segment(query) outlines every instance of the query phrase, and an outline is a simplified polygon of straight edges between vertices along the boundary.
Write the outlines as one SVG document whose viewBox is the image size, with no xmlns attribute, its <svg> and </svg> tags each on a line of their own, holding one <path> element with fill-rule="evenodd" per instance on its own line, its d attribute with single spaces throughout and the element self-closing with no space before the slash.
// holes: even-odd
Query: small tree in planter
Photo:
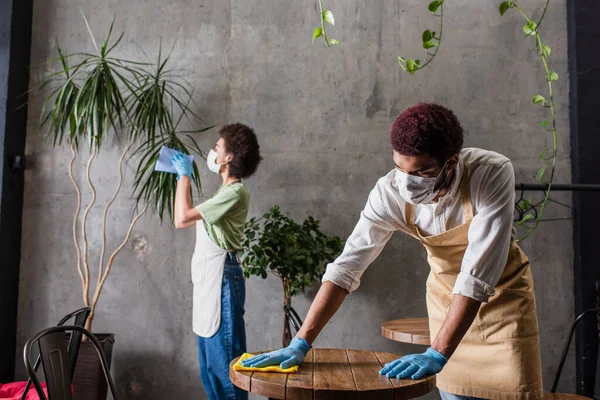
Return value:
<svg viewBox="0 0 600 400">
<path fill-rule="evenodd" d="M 341 252 L 343 248 L 343 241 L 337 236 L 330 237 L 319 230 L 319 221 L 309 216 L 301 225 L 282 214 L 279 206 L 275 206 L 260 219 L 252 218 L 246 224 L 243 244 L 246 252 L 242 264 L 246 278 L 254 275 L 266 278 L 269 271 L 275 275 L 281 280 L 283 292 L 282 297 L 283 305 L 291 305 L 292 296 L 304 292 L 306 288 L 322 277 L 326 264 L 334 260 Z M 291 339 L 290 327 L 284 314 L 283 345 L 287 346 Z"/>
<path fill-rule="evenodd" d="M 176 186 L 175 174 L 153 171 L 162 145 L 177 149 L 187 154 L 192 150 L 202 157 L 203 155 L 191 133 L 204 131 L 210 128 L 193 131 L 180 131 L 179 126 L 182 120 L 199 123 L 199 118 L 190 108 L 192 97 L 191 89 L 183 80 L 179 79 L 166 67 L 170 57 L 163 57 L 159 49 L 157 61 L 152 64 L 118 58 L 113 55 L 123 36 L 111 41 L 112 25 L 106 39 L 98 45 L 92 36 L 94 51 L 86 53 L 65 54 L 57 45 L 59 69 L 47 77 L 41 87 L 51 89 L 40 115 L 42 124 L 48 131 L 48 137 L 55 146 L 68 145 L 72 154 L 67 168 L 77 202 L 72 219 L 73 261 L 81 280 L 83 303 L 92 309 L 85 328 L 92 331 L 92 323 L 103 288 L 118 255 L 125 247 L 138 220 L 148 211 L 159 217 L 172 216 Z M 113 204 L 117 201 L 124 182 L 124 165 L 129 162 L 135 163 L 135 180 L 131 192 L 137 205 L 117 246 L 110 253 L 107 244 L 107 221 Z M 73 379 L 78 399 L 106 399 L 106 382 L 98 372 L 98 358 L 91 346 L 83 345 Z M 87 221 L 96 201 L 96 188 L 91 178 L 91 166 L 99 161 L 105 170 L 119 176 L 110 200 L 103 207 L 101 226 L 88 227 Z M 109 162 L 101 155 L 101 149 L 121 141 L 122 152 L 118 163 Z M 96 269 L 89 256 L 94 244 L 88 241 L 89 228 L 99 233 L 101 241 L 96 247 L 100 254 Z M 79 183 L 74 174 L 74 163 L 78 156 L 86 157 L 85 184 Z M 102 341 L 110 363 L 113 334 L 108 334 Z M 201 188 L 198 170 L 194 164 L 193 187 L 198 192 Z M 85 190 L 92 196 L 87 206 L 83 204 Z"/>
</svg>

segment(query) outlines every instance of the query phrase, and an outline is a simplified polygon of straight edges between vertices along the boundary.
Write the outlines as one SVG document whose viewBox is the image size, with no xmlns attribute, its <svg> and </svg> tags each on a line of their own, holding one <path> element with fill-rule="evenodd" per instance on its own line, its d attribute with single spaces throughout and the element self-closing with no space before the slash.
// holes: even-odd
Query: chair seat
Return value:
<svg viewBox="0 0 600 400">
<path fill-rule="evenodd" d="M 24 382 L 15 382 L 4 384 L 0 384 L 0 400 L 20 400 L 27 383 L 28 382 L 22 381 Z M 25 400 L 39 400 L 39 396 L 37 394 L 35 388 L 31 387 L 28 392 Z M 47 396 L 46 383 L 41 383 L 45 395 Z"/>
<path fill-rule="evenodd" d="M 591 399 L 587 397 L 574 394 L 562 393 L 555 393 L 545 392 L 544 395 L 543 400 L 588 400 Z"/>
</svg>

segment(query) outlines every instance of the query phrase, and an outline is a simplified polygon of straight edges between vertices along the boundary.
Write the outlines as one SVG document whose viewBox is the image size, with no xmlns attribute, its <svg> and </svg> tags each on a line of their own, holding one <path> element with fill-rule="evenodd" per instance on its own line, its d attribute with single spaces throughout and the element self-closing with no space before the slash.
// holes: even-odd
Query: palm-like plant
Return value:
<svg viewBox="0 0 600 400">
<path fill-rule="evenodd" d="M 124 248 L 136 223 L 149 208 L 163 221 L 165 214 L 172 218 L 176 183 L 174 174 L 153 171 L 162 145 L 175 148 L 187 154 L 192 150 L 201 157 L 205 157 L 191 134 L 207 131 L 210 127 L 194 131 L 180 131 L 178 127 L 184 119 L 194 124 L 201 121 L 191 108 L 193 104 L 190 86 L 167 69 L 168 57 L 163 57 L 160 47 L 156 64 L 123 59 L 112 56 L 124 35 L 111 42 L 113 24 L 104 40 L 99 47 L 84 16 L 96 52 L 67 54 L 57 45 L 60 70 L 48 76 L 42 84 L 42 88 L 55 85 L 48 96 L 41 112 L 41 124 L 48 128 L 48 138 L 53 141 L 54 146 L 69 145 L 72 155 L 68 168 L 69 176 L 74 186 L 77 199 L 72 228 L 78 271 L 81 279 L 84 304 L 93 308 L 86 327 L 90 330 L 100 294 L 118 253 Z M 125 139 L 126 143 L 116 167 L 119 178 L 114 194 L 103 208 L 102 239 L 95 289 L 91 289 L 91 273 L 86 221 L 96 199 L 96 190 L 90 174 L 91 167 L 104 143 L 111 136 L 119 140 Z M 105 263 L 106 243 L 106 223 L 110 208 L 120 193 L 124 179 L 123 168 L 125 163 L 136 158 L 136 175 L 132 192 L 135 198 L 136 208 L 124 237 Z M 78 155 L 85 152 L 87 156 L 86 179 L 91 198 L 82 215 L 82 188 L 73 175 L 73 165 Z M 197 168 L 194 164 L 193 188 L 200 192 L 201 184 Z"/>
</svg>

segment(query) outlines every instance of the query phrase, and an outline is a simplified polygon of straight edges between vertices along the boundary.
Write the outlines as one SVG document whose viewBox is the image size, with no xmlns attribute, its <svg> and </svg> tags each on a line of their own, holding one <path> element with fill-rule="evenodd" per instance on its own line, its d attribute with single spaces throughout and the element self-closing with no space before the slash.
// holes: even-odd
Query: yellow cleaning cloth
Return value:
<svg viewBox="0 0 600 400">
<path fill-rule="evenodd" d="M 278 366 L 270 366 L 258 368 L 254 367 L 243 367 L 240 362 L 254 356 L 254 355 L 248 353 L 244 353 L 233 367 L 234 370 L 239 371 L 252 371 L 265 372 L 288 373 L 293 373 L 298 372 L 299 366 L 295 366 L 285 369 L 283 369 Z"/>
</svg>

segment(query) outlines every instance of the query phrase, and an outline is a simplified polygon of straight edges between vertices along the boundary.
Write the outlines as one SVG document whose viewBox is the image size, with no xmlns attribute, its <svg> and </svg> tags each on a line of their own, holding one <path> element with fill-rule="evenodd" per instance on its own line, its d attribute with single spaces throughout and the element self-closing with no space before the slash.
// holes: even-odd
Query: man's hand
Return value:
<svg viewBox="0 0 600 400">
<path fill-rule="evenodd" d="M 447 363 L 446 357 L 432 348 L 428 348 L 424 354 L 411 354 L 386 364 L 379 374 L 384 375 L 389 378 L 405 379 L 409 377 L 412 379 L 420 379 L 426 376 L 434 375 L 440 372 Z"/>
<path fill-rule="evenodd" d="M 254 367 L 259 368 L 268 366 L 279 365 L 281 369 L 286 369 L 294 366 L 298 366 L 302 364 L 306 355 L 310 349 L 310 347 L 307 341 L 301 338 L 295 337 L 286 348 L 252 357 L 241 362 L 242 367 Z"/>
</svg>

